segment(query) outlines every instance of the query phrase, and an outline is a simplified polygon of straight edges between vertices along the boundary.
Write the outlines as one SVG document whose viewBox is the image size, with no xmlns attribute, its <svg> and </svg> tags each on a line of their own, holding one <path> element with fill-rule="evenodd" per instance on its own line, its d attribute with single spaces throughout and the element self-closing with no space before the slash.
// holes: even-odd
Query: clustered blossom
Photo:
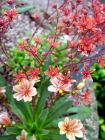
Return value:
<svg viewBox="0 0 105 140">
<path fill-rule="evenodd" d="M 89 90 L 85 90 L 87 91 L 82 91 L 80 95 L 80 93 L 78 93 L 78 91 L 73 95 L 69 98 L 71 98 L 72 101 L 73 99 L 73 104 L 74 106 L 78 106 L 81 105 L 81 104 L 86 106 L 91 104 L 92 100 L 92 98 L 91 91 Z"/>
<path fill-rule="evenodd" d="M 58 126 L 60 130 L 60 133 L 61 135 L 66 134 L 67 139 L 72 140 L 76 140 L 75 137 L 82 138 L 83 138 L 83 133 L 82 128 L 83 130 L 83 125 L 80 120 L 74 119 L 76 120 L 72 120 L 67 117 L 66 117 L 63 123 L 63 121 L 62 121 L 58 123 Z"/>
<path fill-rule="evenodd" d="M 18 16 L 17 12 L 15 8 L 13 8 L 7 11 L 4 11 L 2 15 L 2 17 L 0 17 L 0 38 L 2 34 L 3 35 L 6 31 L 7 29 L 10 25 L 13 20 Z"/>
<path fill-rule="evenodd" d="M 50 71 L 46 71 L 45 73 L 46 75 L 50 75 L 51 78 L 50 81 L 52 85 L 49 86 L 48 89 L 50 92 L 59 93 L 63 94 L 64 90 L 66 92 L 70 92 L 71 90 L 72 83 L 76 81 L 77 80 L 73 80 L 71 79 L 70 81 L 70 72 L 67 73 L 67 75 L 62 75 L 64 74 L 60 73 L 58 68 L 53 68 L 51 65 L 50 67 Z"/>
<path fill-rule="evenodd" d="M 13 85 L 13 89 L 15 93 L 13 96 L 14 96 L 14 99 L 15 97 L 17 101 L 19 101 L 23 99 L 25 102 L 30 101 L 32 101 L 32 97 L 36 95 L 37 94 L 36 87 L 35 89 L 34 84 L 38 81 L 32 80 L 30 81 L 26 79 L 22 79 L 22 81 L 18 84 L 14 86 Z"/>
</svg>

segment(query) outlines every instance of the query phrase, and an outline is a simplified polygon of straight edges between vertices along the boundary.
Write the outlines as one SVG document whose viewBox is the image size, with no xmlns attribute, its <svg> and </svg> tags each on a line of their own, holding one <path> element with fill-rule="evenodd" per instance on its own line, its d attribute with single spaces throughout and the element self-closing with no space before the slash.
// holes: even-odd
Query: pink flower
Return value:
<svg viewBox="0 0 105 140">
<path fill-rule="evenodd" d="M 67 116 L 64 121 L 65 122 L 62 121 L 58 123 L 58 126 L 60 130 L 60 133 L 61 135 L 66 134 L 66 137 L 70 140 L 76 140 L 75 137 L 82 138 L 83 136 L 83 132 L 82 131 L 83 125 L 80 120 L 74 119 L 76 120 L 70 120 Z"/>
<path fill-rule="evenodd" d="M 27 136 L 27 132 L 24 130 L 22 130 L 21 135 L 16 137 L 16 140 L 26 140 Z"/>
<path fill-rule="evenodd" d="M 6 91 L 5 87 L 0 87 L 0 95 L 3 95 Z"/>
<path fill-rule="evenodd" d="M 56 77 L 52 78 L 51 78 L 50 82 L 53 84 L 49 86 L 48 89 L 50 92 L 55 92 L 56 93 L 61 90 L 66 91 L 70 91 L 71 84 L 70 86 L 69 82 L 68 84 L 63 84 L 61 80 L 60 80 Z"/>
<path fill-rule="evenodd" d="M 76 80 L 74 80 L 70 79 L 70 77 L 69 72 L 66 76 L 61 73 L 58 73 L 58 75 L 51 78 L 50 81 L 50 82 L 53 84 L 49 86 L 48 89 L 50 92 L 55 92 L 56 93 L 60 91 L 70 92 L 71 91 L 71 87 L 73 82 L 76 82 Z"/>
<path fill-rule="evenodd" d="M 27 138 L 28 133 L 23 129 L 21 133 L 22 134 L 18 136 L 17 135 L 16 140 L 26 140 Z M 35 136 L 34 135 L 29 139 L 32 140 L 36 140 Z"/>
<path fill-rule="evenodd" d="M 3 124 L 7 126 L 11 124 L 11 121 L 7 112 L 1 112 L 0 115 L 0 124 Z"/>
<path fill-rule="evenodd" d="M 26 101 L 31 101 L 32 100 L 32 96 L 35 96 L 37 94 L 36 87 L 35 89 L 34 84 L 38 81 L 33 80 L 29 81 L 27 79 L 23 79 L 18 85 L 13 86 L 13 90 L 17 93 L 14 94 L 14 99 L 15 97 L 17 101 L 19 101 L 23 99 L 26 103 Z"/>
</svg>

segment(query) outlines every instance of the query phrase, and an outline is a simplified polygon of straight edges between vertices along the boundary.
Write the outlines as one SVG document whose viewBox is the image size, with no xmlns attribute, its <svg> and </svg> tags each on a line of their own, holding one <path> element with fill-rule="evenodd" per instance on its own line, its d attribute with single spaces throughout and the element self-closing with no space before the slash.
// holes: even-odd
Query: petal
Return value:
<svg viewBox="0 0 105 140">
<path fill-rule="evenodd" d="M 76 132 L 74 133 L 76 137 L 81 138 L 83 137 L 83 133 L 82 130 L 76 130 L 78 131 L 74 131 Z"/>
<path fill-rule="evenodd" d="M 19 101 L 23 99 L 23 94 L 19 93 L 17 93 L 12 96 L 18 101 Z"/>
<path fill-rule="evenodd" d="M 58 123 L 58 127 L 61 129 L 64 128 L 64 121 L 63 123 L 62 121 Z"/>
<path fill-rule="evenodd" d="M 66 117 L 65 119 L 65 123 L 69 123 L 70 119 L 69 121 L 69 117 Z"/>
<path fill-rule="evenodd" d="M 30 85 L 29 86 L 29 81 L 27 79 L 23 79 L 22 81 L 22 85 L 23 89 L 28 89 Z"/>
<path fill-rule="evenodd" d="M 18 92 L 20 91 L 20 85 L 17 85 L 13 86 L 13 91 Z"/>
<path fill-rule="evenodd" d="M 48 88 L 48 91 L 53 92 L 57 92 L 57 89 L 52 85 L 51 84 Z"/>
<path fill-rule="evenodd" d="M 64 130 L 60 130 L 60 134 L 62 135 L 66 133 L 66 131 Z"/>
<path fill-rule="evenodd" d="M 83 124 L 80 122 L 79 122 L 75 129 L 75 130 L 79 130 L 83 128 Z"/>
<path fill-rule="evenodd" d="M 35 96 L 37 93 L 36 88 L 31 88 L 29 92 L 30 92 L 29 95 L 30 96 Z"/>
<path fill-rule="evenodd" d="M 31 101 L 32 101 L 32 96 L 25 96 L 23 97 L 24 101 L 24 102 Z"/>
<path fill-rule="evenodd" d="M 71 133 L 67 133 L 66 136 L 69 140 L 76 140 L 74 135 Z"/>
<path fill-rule="evenodd" d="M 22 133 L 21 133 L 24 138 L 28 137 L 27 136 L 27 132 L 24 130 L 22 130 Z"/>
</svg>

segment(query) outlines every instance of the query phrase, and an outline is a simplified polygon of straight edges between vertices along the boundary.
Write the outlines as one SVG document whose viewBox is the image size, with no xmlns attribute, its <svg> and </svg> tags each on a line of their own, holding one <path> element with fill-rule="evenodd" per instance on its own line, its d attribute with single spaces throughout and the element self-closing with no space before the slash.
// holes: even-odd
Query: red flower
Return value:
<svg viewBox="0 0 105 140">
<path fill-rule="evenodd" d="M 33 68 L 28 71 L 27 72 L 28 75 L 30 75 L 30 78 L 33 79 L 38 79 L 39 77 L 37 76 L 41 73 L 40 72 L 39 68 Z"/>
<path fill-rule="evenodd" d="M 37 36 L 38 37 L 33 38 L 33 41 L 34 39 L 36 44 L 40 44 L 42 40 Z"/>
<path fill-rule="evenodd" d="M 33 46 L 33 48 L 29 50 L 29 54 L 34 56 L 35 55 L 38 53 L 38 49 L 37 46 Z"/>
<path fill-rule="evenodd" d="M 83 79 L 89 78 L 90 80 L 91 76 L 90 74 L 95 71 L 95 69 L 87 70 L 87 66 L 88 65 L 84 64 L 84 70 L 80 73 L 83 75 Z"/>
<path fill-rule="evenodd" d="M 82 99 L 84 104 L 87 105 L 89 105 L 92 99 L 91 94 L 88 90 L 87 91 L 83 93 Z"/>
<path fill-rule="evenodd" d="M 52 77 L 58 76 L 59 74 L 59 69 L 57 68 L 53 68 L 51 65 L 49 66 L 50 70 L 45 72 L 45 75 L 50 75 Z"/>
<path fill-rule="evenodd" d="M 16 78 L 15 82 L 19 82 L 23 79 L 26 79 L 26 75 L 21 71 L 23 70 L 18 70 L 18 73 L 12 75 Z"/>
<path fill-rule="evenodd" d="M 4 16 L 7 20 L 11 21 L 12 20 L 18 16 L 18 14 L 15 8 L 9 10 L 5 12 L 4 11 Z"/>
<path fill-rule="evenodd" d="M 77 80 L 73 80 L 71 79 L 70 81 L 70 71 L 68 71 L 67 75 L 65 75 L 61 74 L 60 77 L 60 78 L 62 82 L 62 84 L 66 84 L 71 83 L 76 81 Z"/>
<path fill-rule="evenodd" d="M 55 48 L 55 47 L 59 46 L 59 43 L 55 41 L 53 40 L 55 39 L 49 39 L 48 42 L 51 48 Z"/>
<path fill-rule="evenodd" d="M 98 62 L 101 67 L 105 67 L 105 58 L 102 57 L 102 55 L 98 58 Z"/>
<path fill-rule="evenodd" d="M 7 3 L 11 5 L 14 3 L 14 0 L 7 0 Z"/>
<path fill-rule="evenodd" d="M 26 49 L 28 45 L 27 41 L 23 40 L 22 41 L 18 46 L 19 49 L 24 50 Z"/>
</svg>

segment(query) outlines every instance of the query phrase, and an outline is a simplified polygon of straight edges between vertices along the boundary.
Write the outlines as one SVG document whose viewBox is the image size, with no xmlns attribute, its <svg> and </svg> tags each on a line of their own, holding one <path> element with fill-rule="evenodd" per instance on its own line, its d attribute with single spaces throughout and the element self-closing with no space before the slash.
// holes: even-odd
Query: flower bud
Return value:
<svg viewBox="0 0 105 140">
<path fill-rule="evenodd" d="M 79 83 L 76 88 L 78 90 L 82 89 L 84 87 L 85 83 L 84 81 L 83 81 Z"/>
<path fill-rule="evenodd" d="M 11 124 L 11 121 L 7 112 L 4 112 L 0 113 L 0 124 L 6 125 L 7 126 Z"/>
<path fill-rule="evenodd" d="M 10 5 L 12 5 L 14 2 L 14 0 L 9 0 L 6 2 Z"/>
</svg>

